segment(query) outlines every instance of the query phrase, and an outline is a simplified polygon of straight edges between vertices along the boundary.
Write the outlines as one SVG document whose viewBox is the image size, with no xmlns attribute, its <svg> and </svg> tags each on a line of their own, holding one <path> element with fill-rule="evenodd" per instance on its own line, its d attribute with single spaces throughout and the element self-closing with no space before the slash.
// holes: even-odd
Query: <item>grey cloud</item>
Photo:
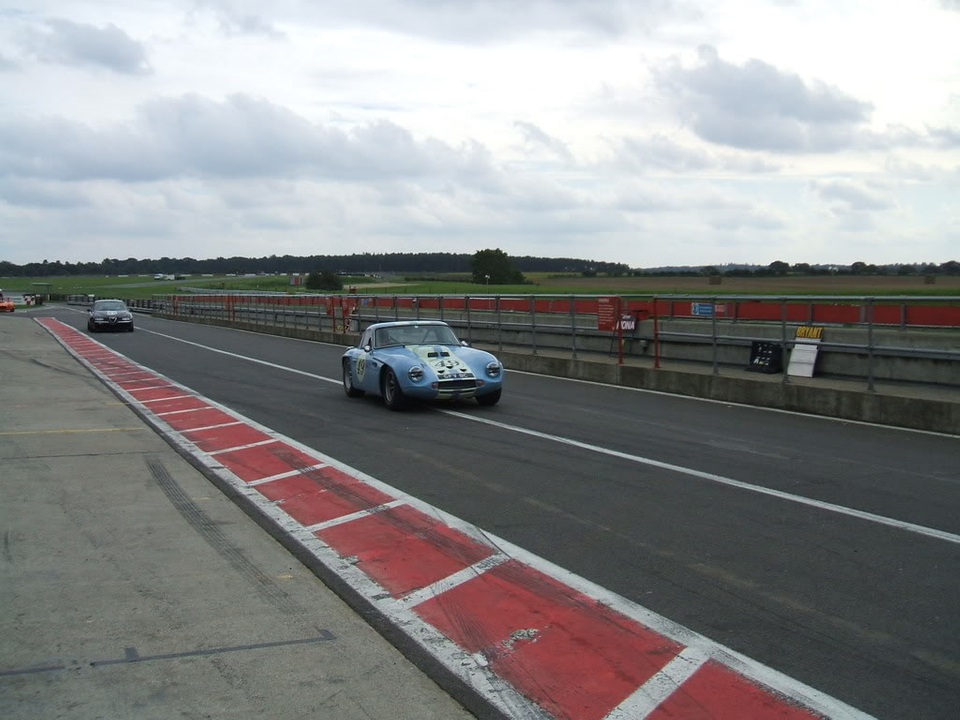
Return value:
<svg viewBox="0 0 960 720">
<path fill-rule="evenodd" d="M 640 173 L 652 170 L 664 170 L 674 172 L 681 172 L 716 169 L 738 172 L 759 173 L 778 171 L 779 166 L 756 156 L 746 155 L 717 154 L 685 146 L 663 135 L 656 134 L 648 137 L 624 137 L 612 143 L 615 155 L 614 164 L 626 172 Z"/>
<path fill-rule="evenodd" d="M 922 182 L 931 182 L 940 179 L 945 176 L 946 171 L 939 167 L 923 165 L 895 155 L 891 155 L 885 162 L 884 166 L 886 171 L 901 178 Z"/>
<path fill-rule="evenodd" d="M 825 201 L 833 203 L 832 208 L 838 214 L 851 211 L 878 211 L 893 208 L 893 202 L 874 189 L 848 179 L 835 179 L 833 180 L 818 180 L 811 183 L 811 188 L 815 194 Z"/>
<path fill-rule="evenodd" d="M 123 74 L 145 74 L 151 71 L 144 45 L 113 24 L 107 24 L 102 28 L 61 19 L 54 19 L 45 22 L 46 30 L 29 32 L 20 39 L 24 50 L 42 62 L 72 65 L 89 65 L 102 67 Z"/>
<path fill-rule="evenodd" d="M 539 31 L 559 31 L 582 37 L 615 37 L 636 31 L 642 31 L 677 13 L 676 7 L 685 8 L 687 3 L 674 0 L 538 0 L 534 2 L 517 2 L 513 0 L 353 0 L 347 4 L 339 0 L 316 0 L 310 3 L 286 2 L 279 0 L 270 6 L 271 16 L 280 21 L 288 17 L 326 26 L 372 26 L 395 32 L 443 41 L 479 44 L 508 40 Z M 247 0 L 202 0 L 202 6 L 215 8 L 241 16 L 254 12 L 262 12 L 262 4 Z"/>
<path fill-rule="evenodd" d="M 228 8 L 219 12 L 219 21 L 222 31 L 228 35 L 254 35 L 278 39 L 285 38 L 286 34 L 279 30 L 271 23 L 267 21 L 260 15 L 237 12 Z"/>
<path fill-rule="evenodd" d="M 435 140 L 418 141 L 407 130 L 386 120 L 346 131 L 314 124 L 286 108 L 239 93 L 219 102 L 194 95 L 153 101 L 142 106 L 135 122 L 98 130 L 61 118 L 29 119 L 0 118 L 0 164 L 9 174 L 50 179 L 75 180 L 104 178 L 125 181 L 151 181 L 171 177 L 261 177 L 298 175 L 358 181 L 427 175 L 467 177 L 470 182 L 482 182 L 492 163 L 488 151 L 477 143 L 455 148 Z"/>
<path fill-rule="evenodd" d="M 755 58 L 740 66 L 723 61 L 714 48 L 706 46 L 700 49 L 700 63 L 691 69 L 674 62 L 658 72 L 657 80 L 699 137 L 710 142 L 741 148 L 793 152 L 820 152 L 836 150 L 851 145 L 857 126 L 868 119 L 872 106 L 843 93 L 838 89 L 819 81 L 808 84 L 795 74 L 783 71 Z"/>
<path fill-rule="evenodd" d="M 715 229 L 733 231 L 746 229 L 769 231 L 783 230 L 786 226 L 782 220 L 772 215 L 753 210 L 742 212 L 728 212 L 711 219 L 708 224 Z"/>
<path fill-rule="evenodd" d="M 19 178 L 15 180 L 8 177 L 0 178 L 0 202 L 4 202 L 10 205 L 50 209 L 74 208 L 87 205 L 89 201 L 85 193 L 74 186 L 58 183 Z"/>
<path fill-rule="evenodd" d="M 569 162 L 573 160 L 573 156 L 565 143 L 558 139 L 548 134 L 534 124 L 522 121 L 516 121 L 513 126 L 520 132 L 528 146 L 542 148 L 553 154 L 563 160 Z"/>
<path fill-rule="evenodd" d="M 7 58 L 3 55 L 0 55 L 0 72 L 5 72 L 14 71 L 19 69 L 19 65 L 15 62 Z"/>
<path fill-rule="evenodd" d="M 960 147 L 960 130 L 946 127 L 930 127 L 928 132 L 934 143 L 940 146 L 952 148 Z"/>
<path fill-rule="evenodd" d="M 624 138 L 618 143 L 617 154 L 617 164 L 626 169 L 634 171 L 641 171 L 647 169 L 663 169 L 677 172 L 706 169 L 714 164 L 706 153 L 688 148 L 676 143 L 661 135 L 655 135 L 647 138 Z"/>
</svg>

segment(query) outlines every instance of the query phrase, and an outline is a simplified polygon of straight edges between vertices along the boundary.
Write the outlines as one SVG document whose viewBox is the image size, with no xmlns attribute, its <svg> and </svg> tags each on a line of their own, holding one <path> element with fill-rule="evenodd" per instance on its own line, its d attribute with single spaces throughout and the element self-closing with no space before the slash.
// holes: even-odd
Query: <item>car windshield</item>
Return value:
<svg viewBox="0 0 960 720">
<path fill-rule="evenodd" d="M 123 311 L 127 310 L 126 305 L 121 301 L 97 301 L 93 306 L 94 311 Z"/>
<path fill-rule="evenodd" d="M 410 325 L 379 328 L 375 332 L 376 347 L 384 347 L 402 345 L 458 345 L 459 341 L 451 329 L 445 325 Z"/>
</svg>

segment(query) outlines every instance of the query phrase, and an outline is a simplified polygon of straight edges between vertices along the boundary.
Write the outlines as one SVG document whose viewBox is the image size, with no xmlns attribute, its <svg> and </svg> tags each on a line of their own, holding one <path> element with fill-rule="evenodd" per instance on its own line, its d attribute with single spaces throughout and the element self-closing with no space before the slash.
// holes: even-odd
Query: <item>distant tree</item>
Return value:
<svg viewBox="0 0 960 720">
<path fill-rule="evenodd" d="M 701 269 L 701 273 L 706 276 L 715 276 L 721 274 L 720 270 L 714 266 L 706 266 Z"/>
<path fill-rule="evenodd" d="M 343 286 L 342 281 L 338 275 L 332 271 L 325 269 L 319 269 L 309 274 L 303 284 L 309 289 L 316 290 L 325 290 L 329 291 L 342 290 Z"/>
<path fill-rule="evenodd" d="M 901 276 L 907 276 L 916 274 L 916 267 L 912 265 L 908 264 L 904 264 L 899 266 L 897 270 L 897 274 Z"/>
<path fill-rule="evenodd" d="M 485 249 L 476 252 L 471 259 L 472 278 L 474 283 L 485 284 L 521 284 L 525 282 L 523 274 L 514 267 L 506 253 L 499 249 Z"/>
<path fill-rule="evenodd" d="M 947 275 L 960 275 L 960 262 L 955 260 L 951 260 L 941 264 L 939 267 L 939 271 Z"/>
<path fill-rule="evenodd" d="M 850 264 L 850 273 L 854 275 L 861 275 L 866 274 L 868 268 L 866 263 L 859 261 Z"/>
<path fill-rule="evenodd" d="M 797 274 L 802 275 L 809 275 L 811 272 L 811 267 L 809 263 L 795 263 L 792 267 L 792 271 Z"/>
<path fill-rule="evenodd" d="M 779 260 L 769 263 L 768 268 L 771 274 L 777 276 L 782 276 L 786 274 L 790 267 L 788 263 Z"/>
</svg>

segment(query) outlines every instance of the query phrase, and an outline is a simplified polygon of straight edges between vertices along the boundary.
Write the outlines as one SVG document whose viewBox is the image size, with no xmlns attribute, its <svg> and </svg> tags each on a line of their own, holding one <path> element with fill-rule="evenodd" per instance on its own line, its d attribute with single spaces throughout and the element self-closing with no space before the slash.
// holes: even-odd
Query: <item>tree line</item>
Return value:
<svg viewBox="0 0 960 720">
<path fill-rule="evenodd" d="M 943 275 L 960 275 L 960 262 L 953 260 L 938 264 L 930 262 L 924 263 L 871 264 L 859 261 L 846 265 L 832 265 L 801 263 L 792 264 L 782 261 L 774 261 L 767 265 L 749 265 L 739 264 L 656 268 L 642 271 L 631 271 L 635 275 L 678 276 L 701 276 L 720 275 L 734 277 L 781 277 L 789 275 L 802 276 L 826 276 L 831 275 L 878 276 Z"/>
<path fill-rule="evenodd" d="M 363 253 L 346 255 L 313 255 L 309 256 L 277 255 L 250 258 L 237 256 L 205 259 L 164 257 L 153 259 L 126 259 L 106 258 L 99 262 L 67 262 L 46 260 L 20 265 L 0 259 L 0 276 L 28 277 L 84 275 L 151 275 L 156 273 L 194 275 L 202 274 L 297 273 L 318 272 L 323 269 L 340 274 L 385 274 L 418 272 L 433 273 L 472 273 L 474 253 Z M 554 258 L 531 256 L 517 256 L 509 258 L 516 269 L 522 272 L 581 272 L 585 270 L 626 273 L 630 270 L 626 264 L 573 258 Z"/>
</svg>

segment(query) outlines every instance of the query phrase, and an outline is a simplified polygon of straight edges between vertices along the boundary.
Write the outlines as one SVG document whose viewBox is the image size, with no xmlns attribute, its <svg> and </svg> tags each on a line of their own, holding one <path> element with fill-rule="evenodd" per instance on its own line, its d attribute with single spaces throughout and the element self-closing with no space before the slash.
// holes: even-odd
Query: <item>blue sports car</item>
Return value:
<svg viewBox="0 0 960 720">
<path fill-rule="evenodd" d="M 495 405 L 501 397 L 504 368 L 494 355 L 462 344 L 448 325 L 439 321 L 398 321 L 373 324 L 363 332 L 359 346 L 349 348 L 342 357 L 342 374 L 344 390 L 349 397 L 358 397 L 368 393 L 381 396 L 387 407 L 393 410 L 402 409 L 410 399 L 442 399 L 475 398 L 482 405 Z"/>
</svg>

